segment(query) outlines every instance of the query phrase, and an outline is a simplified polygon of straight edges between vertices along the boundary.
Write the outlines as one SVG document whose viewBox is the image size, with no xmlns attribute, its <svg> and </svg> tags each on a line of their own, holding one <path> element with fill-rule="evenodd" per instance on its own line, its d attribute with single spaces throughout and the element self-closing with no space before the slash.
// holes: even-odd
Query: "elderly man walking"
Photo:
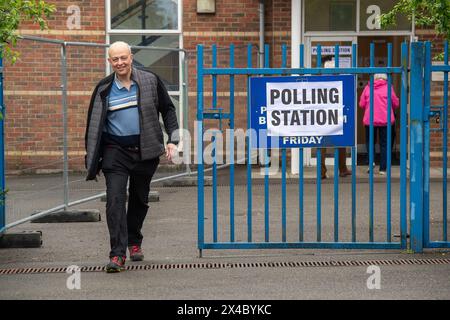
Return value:
<svg viewBox="0 0 450 320">
<path fill-rule="evenodd" d="M 150 183 L 159 163 L 159 157 L 164 153 L 170 162 L 176 151 L 178 140 L 175 134 L 178 128 L 175 108 L 161 80 L 153 73 L 133 67 L 133 56 L 129 45 L 124 42 L 115 42 L 109 47 L 108 60 L 114 72 L 99 82 L 93 92 L 89 108 L 85 138 L 86 156 L 87 180 L 94 180 L 101 169 L 105 175 L 107 200 L 106 213 L 111 245 L 110 261 L 106 267 L 106 272 L 121 272 L 125 265 L 127 246 L 132 261 L 141 261 L 144 257 L 141 247 L 143 237 L 141 229 L 148 210 L 148 198 Z M 159 121 L 160 113 L 170 140 L 164 148 L 163 134 Z M 126 204 L 128 179 L 129 185 L 128 208 Z"/>
</svg>

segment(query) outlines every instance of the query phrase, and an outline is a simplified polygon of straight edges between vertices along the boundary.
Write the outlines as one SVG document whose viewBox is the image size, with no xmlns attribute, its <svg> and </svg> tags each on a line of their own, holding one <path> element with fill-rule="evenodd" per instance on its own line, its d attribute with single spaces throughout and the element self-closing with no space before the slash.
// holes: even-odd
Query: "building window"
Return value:
<svg viewBox="0 0 450 320">
<path fill-rule="evenodd" d="M 180 88 L 183 56 L 179 51 L 163 50 L 168 48 L 181 49 L 183 44 L 182 33 L 182 6 L 181 0 L 106 0 L 107 42 L 112 43 L 116 41 L 124 41 L 133 46 L 156 47 L 160 50 L 140 49 L 133 49 L 134 60 L 133 62 L 136 67 L 150 70 L 160 77 L 167 89 L 177 110 L 178 117 L 180 121 L 180 105 L 184 104 Z"/>
<path fill-rule="evenodd" d="M 116 0 L 110 1 L 111 5 L 111 13 L 109 21 L 110 21 L 111 29 L 146 30 L 178 30 L 178 0 Z"/>
<path fill-rule="evenodd" d="M 360 31 L 370 31 L 381 30 L 381 26 L 375 17 L 381 13 L 386 13 L 390 11 L 398 1 L 396 0 L 360 0 Z M 410 31 L 412 27 L 411 23 L 405 15 L 399 15 L 396 17 L 396 21 L 395 25 L 394 25 L 382 30 L 397 31 Z"/>
<path fill-rule="evenodd" d="M 304 12 L 305 32 L 372 32 L 395 31 L 405 31 L 410 32 L 412 28 L 411 22 L 403 15 L 399 15 L 396 20 L 396 24 L 385 29 L 382 29 L 379 22 L 379 15 L 390 11 L 398 1 L 396 0 L 305 0 Z"/>
<path fill-rule="evenodd" d="M 307 0 L 305 3 L 305 31 L 356 31 L 356 0 L 350 1 L 324 0 Z"/>
<path fill-rule="evenodd" d="M 134 60 L 133 63 L 136 67 L 144 68 L 150 70 L 158 75 L 163 81 L 168 91 L 179 91 L 179 84 L 180 80 L 179 75 L 180 71 L 179 64 L 179 53 L 175 51 L 162 50 L 133 49 Z M 175 35 L 132 35 L 128 34 L 124 35 L 118 35 L 114 34 L 110 36 L 110 43 L 117 41 L 124 41 L 133 46 L 148 46 L 164 48 L 179 48 L 179 37 Z"/>
</svg>

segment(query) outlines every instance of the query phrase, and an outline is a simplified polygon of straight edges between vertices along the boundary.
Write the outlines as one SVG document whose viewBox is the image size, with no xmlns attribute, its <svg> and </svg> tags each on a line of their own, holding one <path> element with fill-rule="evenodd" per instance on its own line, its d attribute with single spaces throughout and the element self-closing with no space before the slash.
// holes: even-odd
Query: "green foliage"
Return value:
<svg viewBox="0 0 450 320">
<path fill-rule="evenodd" d="M 13 48 L 16 44 L 19 37 L 16 32 L 18 29 L 22 21 L 27 20 L 39 25 L 40 29 L 43 30 L 47 28 L 46 18 L 49 18 L 52 13 L 56 11 L 55 6 L 48 4 L 44 1 L 40 0 L 26 1 L 28 0 L 0 0 L 0 45 L 3 49 L 0 54 L 3 52 L 3 56 L 12 63 L 16 61 L 19 55 Z"/>
<path fill-rule="evenodd" d="M 388 26 L 395 25 L 397 15 L 401 14 L 406 15 L 411 22 L 414 17 L 415 26 L 430 27 L 435 29 L 438 35 L 442 35 L 445 39 L 450 39 L 450 0 L 399 0 L 398 2 L 390 12 L 381 15 L 380 19 L 381 25 L 384 28 Z"/>
</svg>

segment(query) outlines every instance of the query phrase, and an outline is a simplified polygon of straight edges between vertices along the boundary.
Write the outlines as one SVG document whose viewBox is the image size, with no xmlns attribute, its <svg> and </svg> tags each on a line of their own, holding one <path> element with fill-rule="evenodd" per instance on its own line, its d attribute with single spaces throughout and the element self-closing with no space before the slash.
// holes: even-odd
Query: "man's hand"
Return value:
<svg viewBox="0 0 450 320">
<path fill-rule="evenodd" d="M 173 161 L 172 160 L 177 151 L 177 146 L 175 144 L 169 143 L 168 143 L 166 147 L 165 153 L 166 157 L 169 161 Z"/>
</svg>

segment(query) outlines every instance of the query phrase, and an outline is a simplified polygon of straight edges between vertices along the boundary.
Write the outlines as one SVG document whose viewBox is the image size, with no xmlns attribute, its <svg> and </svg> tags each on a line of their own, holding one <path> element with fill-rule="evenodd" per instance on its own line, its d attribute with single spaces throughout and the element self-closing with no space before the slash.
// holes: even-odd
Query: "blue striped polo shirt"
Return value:
<svg viewBox="0 0 450 320">
<path fill-rule="evenodd" d="M 106 123 L 104 131 L 106 134 L 105 139 L 107 143 L 118 144 L 122 146 L 138 146 L 139 144 L 140 127 L 139 116 L 137 92 L 137 84 L 133 80 L 129 90 L 124 86 L 122 84 L 116 75 L 108 97 L 108 109 Z"/>
</svg>

